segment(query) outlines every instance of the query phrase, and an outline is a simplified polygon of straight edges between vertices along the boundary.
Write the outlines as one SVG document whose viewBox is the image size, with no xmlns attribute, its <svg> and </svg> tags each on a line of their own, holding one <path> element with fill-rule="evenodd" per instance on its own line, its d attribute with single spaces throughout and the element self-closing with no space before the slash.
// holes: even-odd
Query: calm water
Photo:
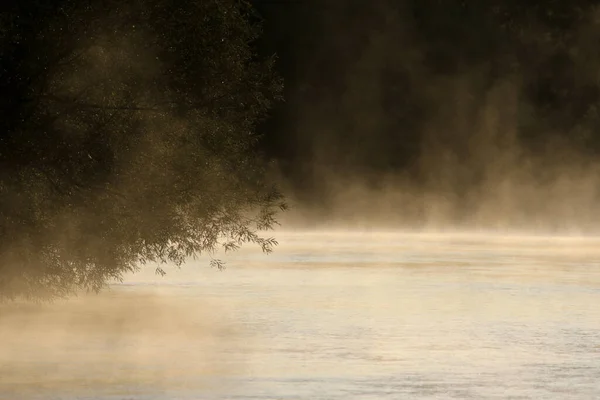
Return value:
<svg viewBox="0 0 600 400">
<path fill-rule="evenodd" d="M 0 399 L 481 399 L 600 399 L 600 239 L 375 233 L 328 233 L 277 233 L 280 245 L 274 254 L 267 256 L 248 250 L 226 256 L 228 268 L 222 272 L 210 269 L 202 259 L 160 279 L 150 269 L 130 278 L 104 295 L 46 307 L 22 306 L 20 310 L 0 309 Z"/>
</svg>

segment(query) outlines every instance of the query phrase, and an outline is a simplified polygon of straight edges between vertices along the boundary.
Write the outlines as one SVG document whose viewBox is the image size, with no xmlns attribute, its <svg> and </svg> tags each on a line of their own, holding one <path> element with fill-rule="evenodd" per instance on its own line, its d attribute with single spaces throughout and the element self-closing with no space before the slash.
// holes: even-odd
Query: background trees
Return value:
<svg viewBox="0 0 600 400">
<path fill-rule="evenodd" d="M 352 181 L 374 195 L 355 208 L 370 212 L 386 191 L 395 191 L 394 199 L 383 200 L 394 212 L 384 214 L 387 221 L 393 213 L 416 223 L 421 223 L 441 197 L 444 211 L 451 223 L 485 224 L 499 215 L 530 226 L 542 222 L 570 220 L 576 226 L 590 226 L 600 194 L 596 181 L 597 157 L 600 147 L 600 83 L 597 72 L 600 68 L 598 2 L 590 0 L 554 1 L 483 0 L 479 1 L 401 0 L 320 2 L 307 0 L 285 2 L 253 0 L 266 16 L 264 47 L 279 54 L 286 83 L 286 104 L 293 107 L 280 107 L 271 128 L 272 153 L 284 160 L 294 197 L 308 208 L 321 209 L 329 205 L 323 215 L 334 213 L 352 194 L 336 197 Z M 497 211 L 495 202 L 497 182 L 508 182 L 506 210 Z M 472 216 L 485 199 L 490 199 L 490 210 L 474 223 Z M 570 180 L 571 190 L 553 191 Z M 555 204 L 542 211 L 539 205 L 548 203 L 551 198 Z M 582 210 L 576 219 L 569 214 L 572 209 Z M 279 131 L 287 132 L 286 140 L 280 140 Z"/>
<path fill-rule="evenodd" d="M 0 28 L 0 105 L 3 115 L 0 125 L 0 298 L 23 296 L 38 298 L 63 296 L 79 288 L 98 290 L 107 282 L 147 261 L 170 261 L 179 263 L 196 253 L 215 250 L 221 243 L 230 250 L 246 242 L 255 242 L 268 252 L 276 241 L 258 235 L 256 231 L 272 227 L 276 209 L 285 207 L 279 194 L 265 178 L 265 165 L 257 151 L 256 125 L 280 96 L 281 81 L 273 71 L 273 60 L 256 57 L 251 46 L 261 32 L 257 19 L 246 2 L 233 0 L 202 0 L 183 2 L 164 0 L 137 1 L 89 0 L 24 0 L 3 5 Z"/>
</svg>

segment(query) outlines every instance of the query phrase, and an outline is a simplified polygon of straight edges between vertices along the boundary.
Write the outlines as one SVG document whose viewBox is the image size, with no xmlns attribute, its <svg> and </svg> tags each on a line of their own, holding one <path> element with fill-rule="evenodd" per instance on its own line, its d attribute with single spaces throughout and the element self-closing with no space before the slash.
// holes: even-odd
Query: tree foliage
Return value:
<svg viewBox="0 0 600 400">
<path fill-rule="evenodd" d="M 266 167 L 255 146 L 260 138 L 255 128 L 281 94 L 281 82 L 273 68 L 273 59 L 260 59 L 251 47 L 261 31 L 250 5 L 238 0 L 199 0 L 180 2 L 173 0 L 118 1 L 112 0 L 17 0 L 3 3 L 0 23 L 0 158 L 0 300 L 23 296 L 36 299 L 63 296 L 79 289 L 99 290 L 108 282 L 146 262 L 172 262 L 179 264 L 197 253 L 214 251 L 222 245 L 228 251 L 250 241 L 269 251 L 276 242 L 258 234 L 274 225 L 276 210 L 285 207 L 280 194 L 266 179 Z"/>
</svg>

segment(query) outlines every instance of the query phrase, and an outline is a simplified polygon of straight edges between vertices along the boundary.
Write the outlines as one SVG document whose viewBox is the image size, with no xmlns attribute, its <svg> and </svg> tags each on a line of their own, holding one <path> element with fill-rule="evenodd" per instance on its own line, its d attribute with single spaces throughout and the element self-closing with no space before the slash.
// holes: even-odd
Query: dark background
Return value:
<svg viewBox="0 0 600 400">
<path fill-rule="evenodd" d="M 403 172 L 419 180 L 419 160 L 432 137 L 461 159 L 472 158 L 473 147 L 463 145 L 479 132 L 467 123 L 431 134 L 430 121 L 456 118 L 459 112 L 448 106 L 459 103 L 461 96 L 470 98 L 471 104 L 482 104 L 487 94 L 501 82 L 514 82 L 519 103 L 515 118 L 519 144 L 534 154 L 543 154 L 549 143 L 557 140 L 583 157 L 595 157 L 600 146 L 597 109 L 600 96 L 597 72 L 600 68 L 597 1 L 519 1 L 357 0 L 335 1 L 298 0 L 281 1 L 253 0 L 254 5 L 264 20 L 264 35 L 258 47 L 263 54 L 277 54 L 279 71 L 285 80 L 285 102 L 274 109 L 262 128 L 266 134 L 264 149 L 269 156 L 276 159 L 285 178 L 298 193 L 313 192 L 318 185 L 319 175 L 314 173 L 315 164 L 340 173 L 373 174 Z"/>
</svg>

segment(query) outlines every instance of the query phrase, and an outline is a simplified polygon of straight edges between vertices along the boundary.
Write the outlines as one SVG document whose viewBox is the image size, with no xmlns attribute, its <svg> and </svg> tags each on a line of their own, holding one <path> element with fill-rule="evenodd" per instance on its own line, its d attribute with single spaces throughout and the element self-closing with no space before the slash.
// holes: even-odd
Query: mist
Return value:
<svg viewBox="0 0 600 400">
<path fill-rule="evenodd" d="M 312 15 L 321 39 L 310 54 L 305 51 L 294 76 L 297 83 L 289 92 L 290 102 L 296 111 L 288 127 L 300 159 L 294 173 L 281 175 L 296 210 L 283 219 L 293 225 L 414 229 L 445 229 L 504 230 L 582 234 L 598 233 L 600 175 L 596 129 L 598 78 L 595 66 L 600 65 L 600 57 L 591 44 L 600 34 L 596 8 L 591 7 L 562 32 L 535 17 L 519 21 L 519 13 L 513 18 L 525 27 L 517 35 L 486 14 L 486 8 L 473 6 L 473 14 L 460 17 L 444 14 L 444 6 L 433 6 L 420 16 L 419 7 L 409 2 L 379 2 L 365 4 L 339 2 L 321 7 L 313 6 Z M 463 12 L 461 6 L 446 5 L 448 9 Z"/>
<path fill-rule="evenodd" d="M 600 269 L 600 134 L 600 9 L 586 1 L 529 3 L 505 0 L 441 2 L 437 0 L 319 1 L 153 0 L 139 2 L 55 0 L 40 8 L 37 0 L 12 0 L 0 19 L 0 145 L 0 398 L 221 398 L 225 399 L 472 398 L 598 398 L 600 369 Z"/>
<path fill-rule="evenodd" d="M 26 398 L 49 392 L 72 396 L 93 392 L 98 396 L 108 395 L 112 392 L 135 395 L 139 390 L 165 394 L 179 390 L 200 390 L 218 393 L 220 387 L 215 387 L 209 378 L 226 375 L 232 377 L 243 372 L 243 360 L 228 358 L 228 354 L 240 350 L 239 336 L 241 332 L 239 325 L 227 317 L 233 304 L 205 297 L 201 299 L 154 288 L 130 290 L 121 288 L 98 295 L 82 294 L 78 297 L 49 304 L 36 304 L 26 303 L 3 305 L 0 310 L 0 393 L 4 396 Z"/>
</svg>

